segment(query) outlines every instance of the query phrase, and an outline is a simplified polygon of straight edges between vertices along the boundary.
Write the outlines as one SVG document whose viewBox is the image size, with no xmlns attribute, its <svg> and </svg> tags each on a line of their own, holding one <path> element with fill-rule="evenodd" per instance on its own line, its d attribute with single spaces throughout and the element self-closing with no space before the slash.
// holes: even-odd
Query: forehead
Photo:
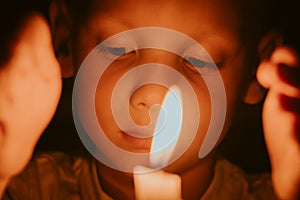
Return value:
<svg viewBox="0 0 300 200">
<path fill-rule="evenodd" d="M 201 34 L 202 35 L 207 33 L 211 34 L 218 33 L 226 34 L 228 31 L 231 34 L 239 33 L 241 26 L 241 18 L 238 7 L 238 4 L 234 3 L 235 0 L 159 0 L 141 0 L 137 1 L 131 0 L 103 0 L 99 1 L 93 0 L 89 10 L 89 21 L 95 24 L 100 21 L 103 24 L 113 25 L 114 23 L 121 23 L 128 28 L 133 28 L 151 26 L 168 28 L 180 31 L 192 36 Z"/>
<path fill-rule="evenodd" d="M 92 0 L 91 4 L 95 11 L 100 9 L 103 11 L 115 12 L 121 14 L 125 11 L 128 15 L 129 12 L 133 14 L 142 13 L 147 15 L 151 13 L 154 15 L 160 16 L 171 15 L 176 15 L 181 12 L 186 14 L 178 17 L 185 17 L 185 15 L 190 16 L 192 14 L 204 14 L 204 15 L 213 11 L 222 12 L 220 13 L 214 13 L 215 16 L 226 13 L 228 14 L 233 12 L 237 8 L 240 3 L 238 4 L 236 0 L 138 0 L 140 1 L 132 0 Z"/>
<path fill-rule="evenodd" d="M 92 1 L 89 12 L 90 16 L 94 17 L 100 15 L 118 19 L 124 22 L 132 23 L 133 26 L 174 26 L 173 28 L 177 26 L 193 27 L 204 27 L 210 24 L 214 25 L 216 22 L 220 26 L 224 27 L 229 26 L 237 26 L 240 18 L 237 7 L 238 4 L 234 3 L 234 0 L 160 0 L 141 0 L 137 1 L 133 0 L 102 0 L 100 1 Z"/>
</svg>

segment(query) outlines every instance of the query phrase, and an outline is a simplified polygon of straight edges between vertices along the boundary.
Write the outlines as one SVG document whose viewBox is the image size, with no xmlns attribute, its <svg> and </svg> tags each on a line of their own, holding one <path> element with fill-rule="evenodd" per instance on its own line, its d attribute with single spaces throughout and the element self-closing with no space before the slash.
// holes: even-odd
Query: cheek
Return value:
<svg viewBox="0 0 300 200">
<path fill-rule="evenodd" d="M 192 85 L 195 92 L 197 96 L 198 101 L 198 105 L 200 113 L 200 116 L 198 129 L 198 133 L 195 139 L 197 146 L 199 146 L 198 151 L 206 134 L 211 118 L 211 107 L 212 107 L 210 94 L 208 88 L 202 79 L 201 77 L 197 83 Z"/>
<path fill-rule="evenodd" d="M 113 133 L 119 132 L 120 129 L 115 120 L 112 111 L 112 96 L 118 82 L 125 73 L 129 70 L 125 67 L 120 67 L 120 64 L 114 63 L 108 67 L 102 75 L 99 80 L 96 91 L 95 98 L 95 109 L 98 122 L 101 127 L 108 138 L 114 143 L 122 147 L 119 140 L 119 136 Z"/>
<path fill-rule="evenodd" d="M 204 139 L 207 133 L 210 123 L 219 123 L 211 119 L 212 115 L 212 102 L 208 87 L 200 76 L 196 77 L 189 77 L 190 82 L 197 96 L 199 104 L 200 115 L 200 119 L 198 131 L 196 136 L 192 144 L 179 161 L 177 166 L 185 167 L 186 167 L 184 163 L 189 163 L 191 164 L 199 160 L 198 155 L 200 149 Z M 220 73 L 222 77 L 226 93 L 226 113 L 225 120 L 222 132 L 216 146 L 218 145 L 226 134 L 231 123 L 232 116 L 234 112 L 237 105 L 241 99 L 244 90 L 251 76 L 249 76 L 250 72 L 240 67 L 235 67 L 229 68 L 230 67 L 220 70 Z M 183 163 L 182 166 L 180 163 Z"/>
<path fill-rule="evenodd" d="M 95 108 L 98 121 L 102 128 L 110 130 L 113 126 L 117 126 L 116 125 L 113 118 L 111 106 L 112 93 L 117 82 L 120 77 L 120 75 L 116 74 L 113 75 L 109 69 L 108 70 L 104 72 L 103 76 L 100 79 L 96 90 L 95 99 Z M 108 132 L 112 132 L 110 131 L 104 131 L 105 133 Z"/>
</svg>

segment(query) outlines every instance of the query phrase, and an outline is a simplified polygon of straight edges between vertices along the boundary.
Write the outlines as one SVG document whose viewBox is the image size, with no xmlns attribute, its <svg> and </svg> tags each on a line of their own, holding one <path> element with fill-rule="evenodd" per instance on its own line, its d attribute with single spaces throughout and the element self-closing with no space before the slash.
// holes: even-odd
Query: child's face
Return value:
<svg viewBox="0 0 300 200">
<path fill-rule="evenodd" d="M 101 1 L 95 2 L 89 15 L 79 27 L 78 33 L 74 39 L 73 49 L 75 66 L 79 67 L 84 59 L 94 47 L 107 38 L 123 31 L 140 27 L 161 27 L 171 29 L 185 34 L 194 39 L 203 46 L 217 64 L 225 86 L 227 101 L 227 112 L 223 135 L 228 129 L 235 106 L 242 98 L 253 75 L 256 52 L 256 45 L 257 41 L 251 40 L 251 31 L 243 22 L 242 15 L 238 11 L 238 7 L 234 1 L 224 1 L 218 0 L 178 1 L 149 1 L 145 0 L 135 1 L 113 0 L 115 1 Z M 173 165 L 178 172 L 194 164 L 199 160 L 198 153 L 209 124 L 211 115 L 211 102 L 207 87 L 200 74 L 194 72 L 188 63 L 176 55 L 160 50 L 150 49 L 138 50 L 138 54 L 129 54 L 121 60 L 114 62 L 103 75 L 99 83 L 96 94 L 96 111 L 99 122 L 107 135 L 112 142 L 123 149 L 134 152 L 148 152 L 151 145 L 151 139 L 140 139 L 124 137 L 124 134 L 116 124 L 111 111 L 111 96 L 115 85 L 119 78 L 132 68 L 145 63 L 159 63 L 167 65 L 173 68 L 183 75 L 190 83 L 197 96 L 201 118 L 196 138 L 190 147 L 180 159 Z M 140 108 L 146 105 L 150 99 L 155 99 L 152 103 L 161 103 L 166 93 L 166 88 L 158 85 L 149 84 L 138 89 L 131 98 L 129 108 L 132 119 L 139 125 L 146 125 L 149 121 L 148 109 Z M 135 107 L 132 102 L 137 102 L 140 107 Z"/>
</svg>

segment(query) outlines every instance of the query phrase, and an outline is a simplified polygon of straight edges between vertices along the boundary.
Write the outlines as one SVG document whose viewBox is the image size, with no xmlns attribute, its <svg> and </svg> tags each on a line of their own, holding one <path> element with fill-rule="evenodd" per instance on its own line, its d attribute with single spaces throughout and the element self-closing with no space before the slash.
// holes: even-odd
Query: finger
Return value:
<svg viewBox="0 0 300 200">
<path fill-rule="evenodd" d="M 293 195 L 298 188 L 296 183 L 299 183 L 299 176 L 300 172 L 298 167 L 300 163 L 299 157 L 300 153 L 299 144 L 299 109 L 299 99 L 292 98 L 269 91 L 264 105 L 263 114 L 264 135 L 268 149 L 269 154 L 272 167 L 272 178 L 275 190 L 279 193 L 281 197 L 288 197 Z"/>
<path fill-rule="evenodd" d="M 277 47 L 272 54 L 270 58 L 270 60 L 265 60 L 261 62 L 258 68 L 257 73 L 257 78 L 261 85 L 266 88 L 270 88 L 271 84 L 274 84 L 275 79 L 278 73 L 281 79 L 281 80 L 297 87 L 299 87 L 300 78 L 300 74 L 299 59 L 296 52 L 291 48 L 284 46 L 280 46 L 282 47 Z M 277 74 L 275 73 L 274 69 L 277 64 L 281 67 L 278 67 Z M 289 70 L 288 67 L 294 68 L 296 69 L 293 69 Z M 285 66 L 286 68 L 283 67 Z"/>
<path fill-rule="evenodd" d="M 264 87 L 276 93 L 285 95 L 291 97 L 296 98 L 300 98 L 300 69 L 296 68 L 292 68 L 285 65 L 276 65 L 269 61 L 263 61 L 260 65 L 257 71 L 257 79 L 260 84 Z"/>
<path fill-rule="evenodd" d="M 272 63 L 276 64 L 280 64 L 292 67 L 298 67 L 299 69 L 299 59 L 297 54 L 293 49 L 288 47 L 283 46 L 281 47 L 277 47 L 272 54 L 270 59 Z"/>
<path fill-rule="evenodd" d="M 294 131 L 291 131 L 295 133 L 294 135 L 296 140 L 300 145 L 300 99 L 298 98 L 294 98 L 283 95 L 279 95 L 279 100 L 281 108 L 283 108 L 283 110 L 289 112 L 293 120 L 292 119 L 294 126 Z"/>
<path fill-rule="evenodd" d="M 275 70 L 272 82 L 271 83 L 270 89 L 279 94 L 285 95 L 289 97 L 296 98 L 300 98 L 300 69 L 296 68 L 288 67 L 285 65 L 275 65 L 273 70 Z"/>
<path fill-rule="evenodd" d="M 257 70 L 256 75 L 258 82 L 265 88 L 269 89 L 271 85 L 273 77 L 275 76 L 274 71 L 273 69 L 272 71 L 273 65 L 268 61 L 262 61 L 259 66 Z"/>
<path fill-rule="evenodd" d="M 278 77 L 279 81 L 281 81 L 291 86 L 298 88 L 300 88 L 300 68 L 289 67 L 286 65 L 281 64 L 276 66 L 276 73 Z"/>
</svg>

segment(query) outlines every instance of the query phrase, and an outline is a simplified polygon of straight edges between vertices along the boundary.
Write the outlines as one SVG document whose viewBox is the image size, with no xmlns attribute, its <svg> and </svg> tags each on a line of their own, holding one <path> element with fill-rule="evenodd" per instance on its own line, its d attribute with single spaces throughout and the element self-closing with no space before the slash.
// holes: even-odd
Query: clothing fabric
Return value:
<svg viewBox="0 0 300 200">
<path fill-rule="evenodd" d="M 50 154 L 42 154 L 32 160 L 24 171 L 10 182 L 4 195 L 3 200 L 48 200 L 52 199 L 59 200 L 108 200 L 112 199 L 102 190 L 101 185 L 98 179 L 96 164 L 96 160 L 92 158 L 80 157 L 71 156 L 63 153 L 52 153 Z M 248 176 L 240 169 L 224 159 L 219 159 L 216 163 L 213 181 L 204 195 L 200 200 L 269 200 L 276 199 L 273 190 L 269 174 Z"/>
</svg>

